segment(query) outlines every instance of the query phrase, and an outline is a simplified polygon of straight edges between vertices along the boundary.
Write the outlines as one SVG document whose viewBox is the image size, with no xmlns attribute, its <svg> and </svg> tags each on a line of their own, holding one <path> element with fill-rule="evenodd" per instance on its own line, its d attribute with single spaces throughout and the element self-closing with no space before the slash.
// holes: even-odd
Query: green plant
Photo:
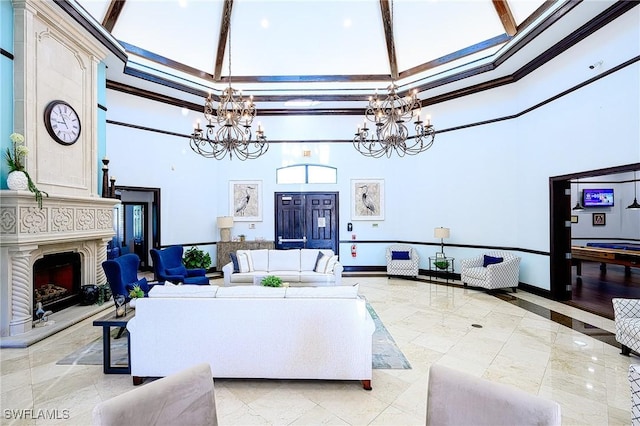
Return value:
<svg viewBox="0 0 640 426">
<path fill-rule="evenodd" d="M 103 304 L 111 298 L 112 293 L 109 285 L 107 284 L 97 285 L 98 291 L 97 305 L 101 305 Z"/>
<path fill-rule="evenodd" d="M 129 297 L 133 299 L 136 298 L 140 298 L 144 297 L 144 292 L 140 287 L 139 285 L 134 285 L 134 286 L 129 292 Z"/>
<path fill-rule="evenodd" d="M 197 248 L 197 245 L 188 250 L 184 253 L 183 260 L 185 267 L 189 269 L 200 268 L 207 270 L 211 264 L 211 259 L 210 255 L 202 250 Z"/>
<path fill-rule="evenodd" d="M 25 169 L 25 160 L 29 150 L 24 144 L 24 136 L 19 133 L 13 133 L 9 136 L 12 142 L 12 146 L 6 150 L 5 157 L 9 168 L 9 172 L 19 171 L 24 173 L 27 178 L 28 184 L 28 188 L 35 196 L 37 202 L 40 209 L 42 209 L 42 201 L 43 195 L 47 197 L 49 196 L 47 192 L 38 189 Z"/>
<path fill-rule="evenodd" d="M 282 279 L 279 277 L 271 275 L 265 277 L 261 280 L 261 284 L 264 286 L 273 287 L 281 287 L 282 285 Z"/>
<path fill-rule="evenodd" d="M 442 261 L 437 261 L 435 262 L 435 266 L 440 269 L 447 269 L 449 266 L 449 261 L 444 260 Z"/>
</svg>

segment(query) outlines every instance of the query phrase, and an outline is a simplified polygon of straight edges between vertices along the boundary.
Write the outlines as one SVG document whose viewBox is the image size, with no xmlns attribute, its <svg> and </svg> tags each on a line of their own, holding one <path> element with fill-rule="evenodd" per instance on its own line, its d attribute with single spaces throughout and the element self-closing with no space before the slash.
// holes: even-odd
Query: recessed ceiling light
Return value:
<svg viewBox="0 0 640 426">
<path fill-rule="evenodd" d="M 352 26 L 352 20 L 349 18 L 345 18 L 343 22 L 343 26 L 344 28 L 348 28 Z"/>
<path fill-rule="evenodd" d="M 306 99 L 293 99 L 295 100 L 286 101 L 284 105 L 288 107 L 307 107 L 314 106 L 320 104 L 320 102 L 316 100 Z"/>
<path fill-rule="evenodd" d="M 263 18 L 260 23 L 260 24 L 263 29 L 267 29 L 269 26 L 269 21 L 265 18 Z"/>
</svg>

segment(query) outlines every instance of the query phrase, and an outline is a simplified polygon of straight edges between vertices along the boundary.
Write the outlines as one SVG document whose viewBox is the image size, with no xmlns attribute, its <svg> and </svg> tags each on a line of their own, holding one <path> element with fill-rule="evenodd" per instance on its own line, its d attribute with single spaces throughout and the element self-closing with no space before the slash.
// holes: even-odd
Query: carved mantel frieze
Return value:
<svg viewBox="0 0 640 426">
<path fill-rule="evenodd" d="M 96 197 L 68 197 L 52 196 L 44 199 L 42 210 L 38 208 L 35 198 L 31 192 L 19 191 L 1 190 L 0 197 L 0 246 L 11 246 L 34 243 L 41 244 L 48 244 L 72 240 L 98 239 L 113 236 L 113 207 L 120 202 L 115 199 Z"/>
</svg>

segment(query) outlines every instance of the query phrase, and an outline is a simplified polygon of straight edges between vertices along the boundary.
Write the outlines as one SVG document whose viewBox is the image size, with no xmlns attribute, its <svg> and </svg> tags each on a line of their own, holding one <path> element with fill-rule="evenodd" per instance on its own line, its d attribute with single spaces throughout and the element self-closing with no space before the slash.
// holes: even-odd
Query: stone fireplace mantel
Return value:
<svg viewBox="0 0 640 426">
<path fill-rule="evenodd" d="M 33 314 L 33 263 L 48 254 L 70 251 L 79 253 L 81 257 L 81 284 L 105 284 L 106 280 L 101 265 L 107 258 L 106 247 L 114 234 L 113 218 L 113 208 L 120 200 L 94 197 L 54 196 L 44 198 L 43 209 L 38 208 L 34 195 L 27 191 L 0 190 L 0 277 L 3 284 L 0 290 L 1 336 L 20 334 L 31 330 Z"/>
</svg>

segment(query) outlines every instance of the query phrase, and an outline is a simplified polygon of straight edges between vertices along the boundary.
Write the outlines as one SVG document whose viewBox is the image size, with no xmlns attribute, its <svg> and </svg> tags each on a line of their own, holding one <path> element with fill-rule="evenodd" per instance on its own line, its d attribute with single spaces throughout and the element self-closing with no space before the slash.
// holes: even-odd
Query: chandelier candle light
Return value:
<svg viewBox="0 0 640 426">
<path fill-rule="evenodd" d="M 207 120 L 206 129 L 202 128 L 199 119 L 190 137 L 190 146 L 192 150 L 206 158 L 222 159 L 228 155 L 231 160 L 234 155 L 241 160 L 256 159 L 268 151 L 268 143 L 262 127 L 258 122 L 255 141 L 253 141 L 252 124 L 256 116 L 256 110 L 252 95 L 246 101 L 240 92 L 231 87 L 231 31 L 229 31 L 228 43 L 229 73 L 228 79 L 229 85 L 221 95 L 217 109 L 214 109 L 211 92 L 205 100 L 204 111 L 205 120 Z M 214 122 L 218 125 L 218 129 L 214 130 L 215 126 Z"/>
</svg>

